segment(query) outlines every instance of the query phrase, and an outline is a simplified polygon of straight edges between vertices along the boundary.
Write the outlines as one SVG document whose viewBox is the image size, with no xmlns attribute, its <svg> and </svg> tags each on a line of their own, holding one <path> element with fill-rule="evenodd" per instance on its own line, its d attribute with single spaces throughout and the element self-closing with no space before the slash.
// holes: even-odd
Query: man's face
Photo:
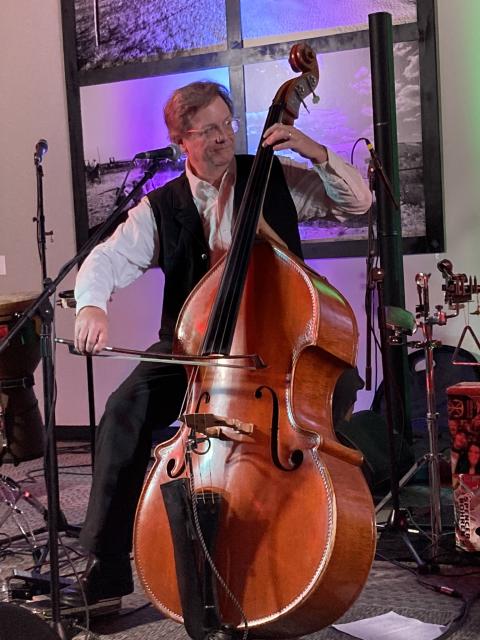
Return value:
<svg viewBox="0 0 480 640">
<path fill-rule="evenodd" d="M 216 97 L 211 103 L 197 112 L 190 122 L 190 129 L 195 131 L 185 133 L 181 141 L 181 146 L 188 156 L 189 163 L 192 170 L 198 177 L 207 180 L 220 177 L 229 165 L 234 155 L 234 132 L 223 124 L 233 116 L 227 105 L 220 97 Z M 214 125 L 214 129 L 207 135 L 202 134 Z"/>
</svg>

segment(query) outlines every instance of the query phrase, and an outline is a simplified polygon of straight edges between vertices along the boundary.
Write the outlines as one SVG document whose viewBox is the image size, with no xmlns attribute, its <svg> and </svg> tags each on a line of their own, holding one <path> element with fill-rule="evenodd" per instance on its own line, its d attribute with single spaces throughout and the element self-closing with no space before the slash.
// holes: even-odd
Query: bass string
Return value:
<svg viewBox="0 0 480 640">
<path fill-rule="evenodd" d="M 219 300 L 218 308 L 213 310 L 210 317 L 202 351 L 204 355 L 206 342 L 216 345 L 230 344 L 232 336 L 227 336 L 227 331 L 234 331 L 235 319 L 241 294 L 244 287 L 244 281 L 266 190 L 273 157 L 272 147 L 262 147 L 263 132 L 275 122 L 280 120 L 283 107 L 274 103 L 270 108 L 258 147 L 238 216 L 236 218 L 232 236 L 232 244 L 227 256 L 218 296 L 215 303 Z M 184 412 L 189 406 L 193 406 L 194 396 L 194 383 L 200 382 L 197 400 L 206 392 L 205 381 L 206 371 L 199 371 L 199 367 L 194 367 L 190 376 L 182 407 Z M 195 480 L 195 485 L 207 486 L 203 483 L 207 480 L 212 488 L 213 482 L 211 464 L 198 465 L 200 477 Z M 186 447 L 184 453 L 184 463 L 188 466 L 189 447 Z M 202 418 L 195 415 L 192 430 L 197 435 L 196 421 Z M 210 329 L 214 325 L 212 336 Z"/>
<path fill-rule="evenodd" d="M 230 342 L 227 331 L 233 331 L 232 325 L 235 321 L 240 296 L 243 289 L 247 267 L 257 228 L 273 158 L 273 151 L 271 147 L 262 147 L 263 131 L 259 144 L 239 213 L 236 219 L 232 236 L 232 245 L 227 257 L 218 297 L 220 303 L 212 321 L 215 327 L 213 334 L 213 344 L 220 345 Z M 283 109 L 281 105 L 274 104 L 270 108 L 266 123 L 263 132 L 275 122 L 279 121 Z"/>
</svg>

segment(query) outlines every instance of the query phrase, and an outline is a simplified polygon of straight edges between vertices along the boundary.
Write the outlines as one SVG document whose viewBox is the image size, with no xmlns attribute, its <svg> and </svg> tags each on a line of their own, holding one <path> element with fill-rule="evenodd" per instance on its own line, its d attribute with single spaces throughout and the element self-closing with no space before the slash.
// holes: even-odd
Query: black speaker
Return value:
<svg viewBox="0 0 480 640">
<path fill-rule="evenodd" d="M 21 606 L 12 603 L 0 602 L 0 640 L 21 640 L 25 639 L 38 640 L 58 640 L 58 635 L 52 630 L 48 624 L 33 613 Z"/>
<path fill-rule="evenodd" d="M 388 428 L 384 417 L 372 411 L 366 410 L 354 413 L 349 421 L 341 421 L 336 428 L 336 434 L 339 441 L 343 444 L 359 450 L 364 455 L 364 462 L 362 469 L 368 484 L 372 492 L 387 487 L 391 477 L 391 464 L 390 460 Z M 399 434 L 395 432 L 394 437 L 395 457 L 399 478 L 406 473 L 415 462 L 413 451 L 404 438 Z"/>
</svg>

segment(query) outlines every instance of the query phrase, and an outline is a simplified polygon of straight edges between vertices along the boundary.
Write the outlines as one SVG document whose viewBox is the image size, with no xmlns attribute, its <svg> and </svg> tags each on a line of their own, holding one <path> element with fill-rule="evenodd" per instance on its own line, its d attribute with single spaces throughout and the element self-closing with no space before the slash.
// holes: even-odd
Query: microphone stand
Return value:
<svg viewBox="0 0 480 640">
<path fill-rule="evenodd" d="M 400 487 L 395 440 L 394 400 L 392 386 L 390 381 L 389 360 L 387 356 L 387 350 L 390 345 L 403 345 L 403 333 L 410 332 L 408 313 L 397 307 L 386 307 L 384 299 L 383 283 L 384 279 L 384 269 L 373 267 L 373 258 L 375 254 L 373 247 L 373 231 L 369 227 L 369 237 L 367 263 L 367 292 L 366 297 L 367 319 L 367 332 L 372 330 L 371 312 L 372 302 L 372 292 L 376 287 L 378 304 L 378 320 L 384 380 L 385 404 L 385 414 L 387 426 L 389 458 L 390 466 L 390 495 L 392 506 L 386 525 L 376 525 L 381 530 L 397 531 L 415 562 L 419 571 L 423 573 L 427 572 L 430 568 L 417 552 L 408 536 L 408 525 L 406 513 L 400 509 L 399 491 Z M 367 139 L 367 145 L 371 155 L 369 170 L 370 184 L 372 189 L 373 180 L 379 177 L 394 205 L 398 210 L 399 204 L 394 196 L 392 186 L 371 144 Z M 368 367 L 370 363 L 370 356 L 367 352 L 367 368 L 366 383 L 370 383 Z M 369 338 L 367 345 L 372 344 Z M 376 513 L 379 511 L 377 504 Z"/>
<path fill-rule="evenodd" d="M 412 346 L 423 348 L 425 361 L 425 374 L 427 409 L 426 417 L 429 440 L 429 452 L 426 456 L 429 474 L 429 485 L 431 536 L 432 544 L 431 548 L 432 558 L 437 555 L 442 530 L 441 507 L 440 458 L 438 447 L 438 413 L 436 408 L 433 349 L 440 345 L 440 342 L 433 339 L 433 324 L 446 324 L 447 316 L 438 306 L 436 314 L 430 314 L 429 291 L 429 282 L 430 274 L 418 273 L 416 277 L 417 290 L 419 297 L 419 305 L 417 305 L 417 317 L 423 333 L 423 341 L 414 342 Z"/>
<path fill-rule="evenodd" d="M 54 408 L 56 395 L 52 332 L 54 313 L 49 299 L 56 291 L 58 286 L 75 266 L 79 264 L 113 226 L 123 212 L 127 204 L 139 194 L 144 185 L 159 169 L 160 159 L 154 159 L 134 189 L 121 200 L 113 212 L 86 242 L 78 253 L 60 268 L 58 275 L 53 279 L 46 277 L 45 242 L 45 227 L 43 207 L 43 190 L 42 186 L 43 174 L 40 158 L 35 157 L 38 190 L 37 203 L 37 212 L 41 238 L 40 244 L 43 284 L 43 291 L 33 303 L 26 309 L 8 334 L 0 343 L 0 354 L 4 352 L 14 338 L 34 315 L 39 314 L 42 320 L 41 339 L 41 351 L 44 388 L 44 418 L 47 433 L 45 475 L 47 491 L 49 544 L 50 556 L 51 604 L 52 626 L 60 640 L 67 640 L 66 631 L 62 624 L 60 612 L 60 586 L 58 552 L 59 513 L 60 512 L 57 451 L 55 432 L 55 415 Z"/>
<path fill-rule="evenodd" d="M 366 355 L 365 378 L 365 390 L 368 391 L 372 389 L 372 366 L 371 362 L 372 354 L 372 341 L 373 325 L 372 321 L 373 303 L 373 293 L 375 286 L 372 276 L 374 267 L 374 261 L 376 253 L 376 247 L 373 229 L 373 204 L 368 211 L 366 274 L 366 287 L 365 302 L 366 324 Z M 375 176 L 375 169 L 372 161 L 370 161 L 368 167 L 369 190 L 373 195 Z"/>
</svg>

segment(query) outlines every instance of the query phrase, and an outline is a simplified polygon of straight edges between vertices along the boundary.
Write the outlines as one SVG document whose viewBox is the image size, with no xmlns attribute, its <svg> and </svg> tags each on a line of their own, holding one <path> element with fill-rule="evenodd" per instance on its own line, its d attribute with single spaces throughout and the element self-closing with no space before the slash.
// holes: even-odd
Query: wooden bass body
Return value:
<svg viewBox="0 0 480 640">
<path fill-rule="evenodd" d="M 200 424 L 203 413 L 228 418 L 238 426 L 217 427 L 193 457 L 195 495 L 220 494 L 223 500 L 218 538 L 213 555 L 214 563 L 248 619 L 249 637 L 291 638 L 316 631 L 338 619 L 357 598 L 368 576 L 375 549 L 374 511 L 371 496 L 361 471 L 361 455 L 336 441 L 332 424 L 332 398 L 337 378 L 346 367 L 355 365 L 358 334 L 355 318 L 345 298 L 331 285 L 285 249 L 270 242 L 258 242 L 253 249 L 232 347 L 231 354 L 258 354 L 267 366 L 257 370 L 212 368 L 196 372 L 187 413 L 196 414 Z M 137 572 L 148 596 L 158 609 L 180 623 L 183 619 L 177 583 L 173 541 L 160 486 L 190 472 L 184 464 L 186 441 L 189 429 L 184 424 L 172 439 L 156 447 L 155 461 L 143 489 L 136 517 L 134 541 Z M 223 260 L 204 277 L 185 304 L 177 324 L 175 352 L 198 354 L 223 268 Z M 241 614 L 221 586 L 217 587 L 222 620 L 243 629 Z"/>
</svg>

